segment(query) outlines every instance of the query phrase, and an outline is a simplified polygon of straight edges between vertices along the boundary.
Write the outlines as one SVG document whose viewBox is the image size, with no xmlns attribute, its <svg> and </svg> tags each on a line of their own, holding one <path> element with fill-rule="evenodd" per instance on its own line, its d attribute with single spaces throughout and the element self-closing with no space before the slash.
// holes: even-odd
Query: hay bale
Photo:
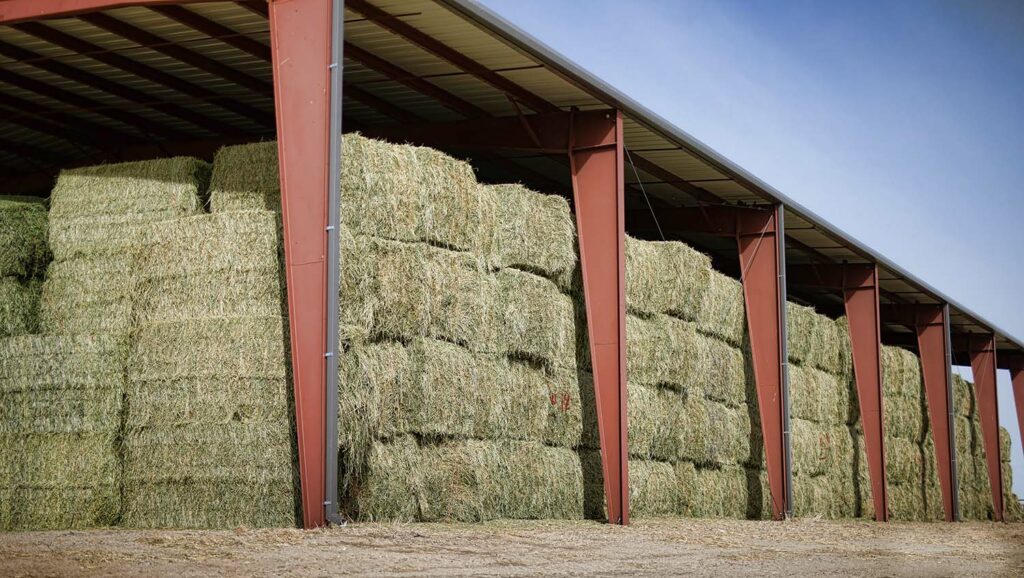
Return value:
<svg viewBox="0 0 1024 578">
<path fill-rule="evenodd" d="M 136 261 L 132 255 L 118 257 L 79 259 L 64 262 L 56 261 L 50 264 L 46 280 L 43 284 L 40 300 L 39 324 L 42 333 L 53 334 L 127 332 L 130 328 L 132 308 L 131 299 L 137 284 L 135 273 Z"/>
<path fill-rule="evenodd" d="M 629 471 L 630 491 L 629 495 L 630 515 L 639 518 L 660 517 L 678 515 L 680 502 L 680 487 L 673 464 L 663 462 L 646 460 L 630 459 L 628 465 Z"/>
<path fill-rule="evenodd" d="M 925 473 L 924 454 L 922 446 L 919 442 L 898 437 L 886 436 L 886 470 L 888 480 L 893 483 L 922 486 Z"/>
<path fill-rule="evenodd" d="M 494 350 L 515 358 L 526 359 L 550 368 L 576 369 L 577 362 L 576 308 L 572 298 L 559 291 L 555 285 L 548 280 L 533 274 L 513 269 L 503 269 L 496 273 L 498 296 L 491 304 L 491 324 L 497 328 L 497 343 Z"/>
<path fill-rule="evenodd" d="M 0 277 L 0 338 L 34 333 L 38 332 L 39 320 L 39 305 L 41 289 L 40 283 L 36 280 L 22 281 L 14 277 Z"/>
<path fill-rule="evenodd" d="M 770 516 L 770 499 L 766 478 L 761 470 L 745 468 L 741 466 L 726 466 L 718 468 L 701 468 L 688 461 L 676 463 L 674 468 L 679 487 L 679 513 L 690 517 L 713 518 L 760 519 Z"/>
<path fill-rule="evenodd" d="M 269 211 L 281 211 L 281 199 L 277 141 L 254 143 L 222 147 L 217 153 L 214 159 L 209 189 L 209 203 L 211 212 L 264 210 Z"/>
<path fill-rule="evenodd" d="M 911 398 L 896 395 L 884 397 L 884 426 L 886 435 L 914 440 L 920 442 L 925 439 L 927 418 L 923 398 Z"/>
<path fill-rule="evenodd" d="M 103 258 L 119 259 L 128 256 L 135 256 L 147 243 L 152 224 L 171 217 L 162 213 L 138 215 L 103 215 L 72 218 L 53 218 L 49 230 L 49 242 L 57 262 L 66 262 L 80 259 L 97 260 Z"/>
<path fill-rule="evenodd" d="M 555 282 L 560 289 L 567 292 L 573 288 L 578 274 L 578 251 L 576 243 L 576 226 L 567 200 L 560 196 L 537 193 L 519 184 L 501 185 L 479 185 L 490 190 L 480 195 L 494 197 L 497 202 L 496 236 L 488 260 L 493 266 L 518 268 L 543 276 Z"/>
<path fill-rule="evenodd" d="M 849 380 L 811 367 L 806 367 L 795 363 L 789 365 L 790 411 L 793 418 L 826 424 L 843 424 L 853 422 L 858 410 L 851 406 L 851 384 Z"/>
<path fill-rule="evenodd" d="M 959 374 L 953 373 L 953 404 L 956 416 L 971 416 L 975 411 L 974 391 L 973 384 L 964 379 Z"/>
<path fill-rule="evenodd" d="M 838 324 L 829 318 L 816 312 L 813 308 L 787 302 L 787 338 L 788 356 L 790 361 L 837 375 L 844 375 L 850 373 L 850 365 L 848 361 L 849 341 L 843 334 Z"/>
<path fill-rule="evenodd" d="M 478 187 L 473 169 L 468 163 L 453 158 L 433 149 L 408 145 L 397 145 L 366 138 L 358 134 L 346 134 L 343 141 L 341 188 L 342 221 L 355 233 L 403 241 L 420 241 L 485 256 L 492 252 L 497 230 L 498 200 L 489 188 Z"/>
<path fill-rule="evenodd" d="M 821 517 L 831 519 L 854 517 L 856 513 L 856 495 L 852 463 L 847 462 L 844 469 L 827 475 L 793 475 L 793 505 L 794 515 L 800 517 Z"/>
<path fill-rule="evenodd" d="M 0 195 L 0 277 L 16 277 L 22 279 L 28 279 L 41 277 L 50 258 L 50 254 L 47 244 L 48 216 L 45 204 L 40 200 Z"/>
<path fill-rule="evenodd" d="M 883 391 L 886 399 L 895 396 L 901 396 L 906 398 L 920 400 L 924 399 L 923 381 L 918 357 L 914 353 L 901 348 L 889 346 L 882 347 Z"/>
<path fill-rule="evenodd" d="M 663 313 L 693 321 L 697 319 L 700 310 L 702 295 L 708 285 L 711 272 L 710 259 L 687 245 L 677 242 L 654 242 L 635 239 L 627 236 L 625 243 L 626 271 L 626 294 L 627 308 L 630 312 L 649 315 Z"/>
<path fill-rule="evenodd" d="M 824 476 L 831 478 L 848 477 L 852 478 L 852 466 L 854 454 L 854 441 L 847 426 L 843 424 L 835 425 L 825 425 L 793 417 L 791 421 L 791 435 L 793 474 L 807 477 Z"/>
<path fill-rule="evenodd" d="M 420 503 L 424 498 L 421 478 L 424 467 L 416 440 L 411 436 L 400 436 L 385 442 L 376 441 L 371 444 L 366 461 L 365 474 L 361 476 L 354 499 L 356 512 L 361 519 L 368 521 L 417 521 L 420 517 Z"/>
<path fill-rule="evenodd" d="M 742 284 L 737 280 L 712 270 L 708 278 L 708 282 L 701 294 L 696 319 L 697 327 L 702 333 L 716 337 L 735 347 L 741 347 L 747 339 L 745 305 Z"/>
</svg>

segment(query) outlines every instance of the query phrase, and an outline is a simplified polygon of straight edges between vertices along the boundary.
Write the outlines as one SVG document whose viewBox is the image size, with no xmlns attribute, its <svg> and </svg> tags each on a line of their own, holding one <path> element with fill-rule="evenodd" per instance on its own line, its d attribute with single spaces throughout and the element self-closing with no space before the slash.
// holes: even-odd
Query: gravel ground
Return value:
<svg viewBox="0 0 1024 578">
<path fill-rule="evenodd" d="M 577 574 L 818 575 L 822 574 L 908 576 L 999 575 L 1024 577 L 1024 524 L 961 523 L 949 524 L 846 522 L 803 520 L 783 523 L 742 521 L 672 519 L 639 521 L 626 529 L 590 522 L 505 522 L 471 525 L 412 524 L 408 525 L 357 524 L 328 530 L 137 531 L 109 530 L 11 533 L 0 535 L 0 576 L 228 576 L 415 575 L 573 575 Z"/>
</svg>

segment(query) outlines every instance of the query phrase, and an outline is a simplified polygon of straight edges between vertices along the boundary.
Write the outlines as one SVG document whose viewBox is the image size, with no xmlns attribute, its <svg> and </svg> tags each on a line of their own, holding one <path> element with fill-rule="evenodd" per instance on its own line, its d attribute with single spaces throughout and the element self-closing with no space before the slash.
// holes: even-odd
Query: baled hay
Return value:
<svg viewBox="0 0 1024 578">
<path fill-rule="evenodd" d="M 22 390 L 28 388 L 59 388 L 70 389 L 111 387 L 111 383 L 124 380 L 125 343 L 123 339 L 108 335 L 95 335 L 82 334 L 70 336 L 48 336 L 32 335 L 0 339 L 0 390 Z"/>
<path fill-rule="evenodd" d="M 81 258 L 94 259 L 106 257 L 115 258 L 137 255 L 149 241 L 149 235 L 154 223 L 171 217 L 158 213 L 146 215 L 102 215 L 73 218 L 54 219 L 49 228 L 49 242 L 56 261 L 67 261 Z"/>
<path fill-rule="evenodd" d="M 690 461 L 678 462 L 674 467 L 679 488 L 679 513 L 684 516 L 706 518 L 748 518 L 761 519 L 769 516 L 771 500 L 766 478 L 762 471 L 757 469 L 750 469 L 740 466 L 726 466 L 718 468 L 708 468 L 696 467 Z"/>
<path fill-rule="evenodd" d="M 168 379 L 133 379 L 128 382 L 127 397 L 133 402 L 125 419 L 126 426 L 130 428 L 141 428 L 175 426 L 191 424 L 216 424 L 234 421 L 287 421 L 290 417 L 289 403 L 290 389 L 288 380 L 283 377 L 201 377 L 196 376 Z"/>
<path fill-rule="evenodd" d="M 510 356 L 529 359 L 549 367 L 573 369 L 577 367 L 576 353 L 577 349 L 576 318 L 575 306 L 571 298 L 561 292 L 548 280 L 533 274 L 513 269 L 503 269 L 496 274 L 499 294 L 493 305 L 494 324 L 498 329 L 496 350 Z"/>
<path fill-rule="evenodd" d="M 925 478 L 926 470 L 921 446 L 911 441 L 886 436 L 886 451 L 887 489 L 890 510 L 896 520 L 928 520 L 928 510 L 925 498 Z M 859 468 L 858 472 L 861 508 L 861 516 L 869 518 L 874 516 L 873 492 L 862 438 L 858 438 Z"/>
<path fill-rule="evenodd" d="M 123 524 L 129 527 L 180 528 L 203 528 L 292 526 L 296 524 L 295 492 L 296 488 L 291 429 L 286 418 L 274 423 L 229 421 L 225 423 L 199 425 L 190 423 L 179 426 L 130 430 L 125 434 L 124 491 Z"/>
<path fill-rule="evenodd" d="M 118 382 L 113 381 L 105 387 L 64 387 L 56 385 L 11 381 L 3 385 L 0 391 L 0 433 L 60 433 L 105 432 L 116 430 L 119 422 L 122 405 L 123 389 Z"/>
<path fill-rule="evenodd" d="M 134 273 L 136 262 L 131 256 L 85 259 L 51 263 L 42 290 L 40 305 L 40 328 L 43 333 L 54 334 L 125 332 L 129 329 L 131 319 L 131 298 L 135 291 L 137 281 Z"/>
<path fill-rule="evenodd" d="M 716 337 L 736 347 L 742 346 L 747 337 L 745 304 L 741 282 L 712 270 L 708 279 L 708 283 L 702 292 L 696 320 L 697 326 L 703 333 Z"/>
<path fill-rule="evenodd" d="M 141 222 L 194 214 L 202 210 L 200 195 L 205 190 L 209 177 L 210 165 L 197 159 L 185 157 L 169 158 L 62 170 L 51 194 L 51 216 L 54 221 L 80 217 L 126 215 L 136 215 Z"/>
<path fill-rule="evenodd" d="M 890 509 L 895 520 L 906 520 L 917 521 L 929 519 L 926 503 L 924 488 L 921 483 L 910 483 L 906 484 L 890 483 L 887 489 Z"/>
<path fill-rule="evenodd" d="M 121 502 L 119 485 L 103 484 L 89 487 L 66 486 L 57 488 L 47 487 L 21 487 L 9 489 L 0 488 L 0 529 L 15 530 L 64 530 L 108 527 L 118 523 Z"/>
<path fill-rule="evenodd" d="M 1003 427 L 999 427 L 998 434 L 1000 457 L 1001 461 L 1009 461 L 1011 454 L 1011 438 L 1007 429 Z"/>
<path fill-rule="evenodd" d="M 844 477 L 852 477 L 852 466 L 854 455 L 854 441 L 847 426 L 843 425 L 823 425 L 797 418 L 792 418 L 791 423 L 792 462 L 794 475 L 809 476 L 826 476 L 831 478 Z"/>
<path fill-rule="evenodd" d="M 711 271 L 710 259 L 687 245 L 677 242 L 654 242 L 635 239 L 627 236 L 625 244 L 626 262 L 626 298 L 628 310 L 636 313 L 649 314 L 667 313 L 688 320 L 695 320 L 700 309 L 703 293 L 707 288 Z"/>
<path fill-rule="evenodd" d="M 971 455 L 972 454 L 981 455 L 983 446 L 983 440 L 980 423 L 976 418 L 961 416 L 956 416 L 954 424 L 957 451 Z"/>
<path fill-rule="evenodd" d="M 478 187 L 472 166 L 430 148 L 392 144 L 354 134 L 346 134 L 343 141 L 341 188 L 342 221 L 356 233 L 404 241 L 421 241 L 484 255 L 489 254 L 492 249 L 497 228 L 498 199 L 488 188 Z"/>
<path fill-rule="evenodd" d="M 883 390 L 887 399 L 892 396 L 900 396 L 919 400 L 924 397 L 922 376 L 918 357 L 914 353 L 901 348 L 889 346 L 882 347 Z"/>
<path fill-rule="evenodd" d="M 970 416 L 975 412 L 974 391 L 973 383 L 963 379 L 959 374 L 953 373 L 953 401 L 955 412 L 957 416 Z"/>
<path fill-rule="evenodd" d="M 886 435 L 918 441 L 923 440 L 926 432 L 926 410 L 921 399 L 916 399 L 895 395 L 884 398 L 884 426 Z"/>
<path fill-rule="evenodd" d="M 801 517 L 820 517 L 832 519 L 853 517 L 856 513 L 856 494 L 852 464 L 847 462 L 845 471 L 837 471 L 831 475 L 810 476 L 804 475 L 795 475 L 793 479 L 793 507 L 795 515 Z"/>
<path fill-rule="evenodd" d="M 843 424 L 851 422 L 856 413 L 856 409 L 851 407 L 850 392 L 850 383 L 845 379 L 812 367 L 807 367 L 797 364 L 789 364 L 790 409 L 792 417 L 815 422 L 833 424 Z"/>
<path fill-rule="evenodd" d="M 48 215 L 46 206 L 41 202 L 20 197 L 0 196 L 0 277 L 14 276 L 24 279 L 41 277 L 50 258 L 47 242 Z"/>
<path fill-rule="evenodd" d="M 664 517 L 678 514 L 680 502 L 680 486 L 673 465 L 665 462 L 635 459 L 630 459 L 628 464 L 629 472 L 630 492 L 629 497 L 630 515 L 640 518 L 647 517 Z"/>
<path fill-rule="evenodd" d="M 360 517 L 369 520 L 478 521 L 506 518 L 518 519 L 581 518 L 583 511 L 583 482 L 579 457 L 573 450 L 548 447 L 534 442 L 476 440 L 425 445 L 420 449 L 412 438 L 400 437 L 392 443 L 377 443 L 371 451 L 366 480 L 356 494 Z"/>
<path fill-rule="evenodd" d="M 4 337 L 29 334 L 37 332 L 39 324 L 39 304 L 41 288 L 38 281 L 22 281 L 13 277 L 0 277 L 0 337 Z"/>
<path fill-rule="evenodd" d="M 578 251 L 576 243 L 576 228 L 567 200 L 559 196 L 537 193 L 517 184 L 502 185 L 479 185 L 490 190 L 490 194 L 496 198 L 498 214 L 496 235 L 490 260 L 493 265 L 500 267 L 513 267 L 536 273 L 554 281 L 564 291 L 572 290 L 578 265 Z"/>
<path fill-rule="evenodd" d="M 742 352 L 715 338 L 706 336 L 697 331 L 695 325 L 666 315 L 655 315 L 648 318 L 627 315 L 627 358 L 629 381 L 645 385 L 657 385 L 704 395 L 733 407 L 745 406 L 747 377 L 744 357 Z"/>
<path fill-rule="evenodd" d="M 925 475 L 924 452 L 920 443 L 902 438 L 886 436 L 886 468 L 887 478 L 891 483 L 910 484 L 922 485 Z"/>
<path fill-rule="evenodd" d="M 205 215 L 161 222 L 154 226 L 150 246 L 140 258 L 137 270 L 138 283 L 134 307 L 137 323 L 168 321 L 205 317 L 259 317 L 281 315 L 285 310 L 278 221 L 276 214 L 266 211 L 239 211 L 214 215 Z"/>
<path fill-rule="evenodd" d="M 817 313 L 813 308 L 787 302 L 786 317 L 787 315 L 788 356 L 791 361 L 839 375 L 849 373 L 849 365 L 846 360 L 845 352 L 849 351 L 849 341 L 844 338 L 836 322 L 825 316 Z"/>
<path fill-rule="evenodd" d="M 214 159 L 209 191 L 210 195 L 209 203 L 211 212 L 263 210 L 280 211 L 281 207 L 280 184 L 277 141 L 269 141 L 248 144 L 222 147 L 217 153 Z"/>
</svg>

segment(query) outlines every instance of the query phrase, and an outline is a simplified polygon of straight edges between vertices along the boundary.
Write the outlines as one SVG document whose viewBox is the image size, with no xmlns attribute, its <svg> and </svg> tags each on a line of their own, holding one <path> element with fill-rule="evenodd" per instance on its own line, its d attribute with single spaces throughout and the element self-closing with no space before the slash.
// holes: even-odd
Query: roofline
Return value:
<svg viewBox="0 0 1024 578">
<path fill-rule="evenodd" d="M 771 202 L 784 204 L 788 210 L 811 222 L 827 234 L 840 238 L 864 257 L 896 273 L 917 286 L 924 292 L 949 305 L 978 324 L 984 326 L 1024 350 L 1023 342 L 941 292 L 799 203 L 793 200 L 698 139 L 600 79 L 538 39 L 475 0 L 434 0 L 495 33 L 506 41 L 534 57 L 565 79 L 599 98 L 607 104 L 621 110 L 629 117 L 691 152 L 748 187 L 756 194 Z"/>
</svg>

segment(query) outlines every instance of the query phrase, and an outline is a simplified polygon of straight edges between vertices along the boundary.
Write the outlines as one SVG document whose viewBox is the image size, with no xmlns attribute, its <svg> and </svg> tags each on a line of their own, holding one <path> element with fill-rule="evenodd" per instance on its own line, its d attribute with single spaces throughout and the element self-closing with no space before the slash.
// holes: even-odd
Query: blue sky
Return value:
<svg viewBox="0 0 1024 578">
<path fill-rule="evenodd" d="M 1016 0 L 929 0 L 824 2 L 808 0 L 574 0 L 484 0 L 484 4 L 833 223 L 1014 335 L 1024 339 L 1024 308 L 1020 304 L 1024 282 L 1020 237 L 1024 232 L 1024 31 L 1024 3 Z M 1024 497 L 1024 462 L 1007 371 L 999 371 L 1001 424 L 1011 431 L 1015 492 Z"/>
</svg>

